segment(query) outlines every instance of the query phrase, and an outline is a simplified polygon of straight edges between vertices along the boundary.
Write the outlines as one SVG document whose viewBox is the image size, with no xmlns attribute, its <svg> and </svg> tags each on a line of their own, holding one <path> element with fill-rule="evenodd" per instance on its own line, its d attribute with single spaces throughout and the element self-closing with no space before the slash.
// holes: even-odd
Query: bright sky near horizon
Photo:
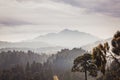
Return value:
<svg viewBox="0 0 120 80">
<path fill-rule="evenodd" d="M 120 30 L 120 0 L 0 0 L 0 41 L 10 41 L 14 42 L 19 41 L 31 39 L 40 35 L 51 33 L 58 32 L 64 29 L 77 30 L 81 32 L 84 32 L 89 33 L 98 37 L 101 38 L 105 39 L 113 36 L 114 33 L 118 30 Z"/>
</svg>

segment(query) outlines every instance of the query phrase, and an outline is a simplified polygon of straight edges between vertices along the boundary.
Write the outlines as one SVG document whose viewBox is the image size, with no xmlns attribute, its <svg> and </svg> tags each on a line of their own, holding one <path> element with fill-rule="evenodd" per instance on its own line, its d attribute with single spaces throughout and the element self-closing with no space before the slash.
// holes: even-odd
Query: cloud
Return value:
<svg viewBox="0 0 120 80">
<path fill-rule="evenodd" d="M 2 19 L 1 17 L 0 21 L 0 25 L 9 26 L 14 26 L 27 25 L 36 25 L 34 24 L 33 23 L 21 20 L 14 19 L 4 18 Z"/>
<path fill-rule="evenodd" d="M 81 31 L 90 33 L 99 37 L 106 38 L 112 34 L 112 33 L 120 28 L 120 24 L 119 11 L 120 10 L 118 6 L 119 5 L 119 1 L 115 0 L 114 1 L 110 0 L 0 0 L 0 40 L 8 40 L 8 42 L 11 38 L 13 41 L 19 41 L 22 39 L 27 39 L 33 37 L 37 36 L 35 35 L 45 34 L 51 32 L 58 32 L 63 29 L 67 28 Z M 108 35 L 102 35 L 106 33 Z M 100 32 L 103 31 L 102 33 Z"/>
<path fill-rule="evenodd" d="M 95 13 L 99 13 L 111 16 L 116 17 L 120 17 L 120 6 L 119 8 L 120 4 L 120 0 L 17 0 L 15 1 L 22 2 L 31 2 L 42 3 L 46 2 L 44 3 L 49 2 L 63 3 L 64 5 L 64 3 L 67 4 L 74 6 L 76 6 L 80 8 L 86 8 L 89 12 L 90 14 L 90 12 Z"/>
<path fill-rule="evenodd" d="M 107 15 L 115 17 L 120 17 L 120 6 L 119 8 L 120 4 L 120 0 L 18 0 L 16 1 L 23 2 L 29 2 L 30 1 L 42 3 L 40 2 L 52 2 L 50 1 L 55 2 L 61 3 L 59 2 L 61 2 L 72 5 L 72 6 L 76 6 L 81 8 L 85 8 L 89 10 L 89 12 L 97 13 L 101 13 Z"/>
<path fill-rule="evenodd" d="M 76 7 L 74 7 L 68 4 L 65 4 L 51 1 L 41 2 L 38 3 L 29 1 L 27 2 L 23 2 L 14 1 L 10 2 L 3 2 L 3 5 L 1 5 L 0 10 L 1 10 L 0 13 L 1 22 L 0 23 L 4 24 L 13 25 L 11 24 L 16 25 L 18 24 L 18 26 L 21 24 L 26 24 L 26 25 L 30 23 L 34 24 L 43 25 L 60 25 L 64 23 L 65 24 L 72 24 L 68 21 L 76 22 L 72 19 L 74 18 L 74 20 L 75 18 L 76 20 L 79 15 L 80 14 L 85 10 L 81 9 L 80 9 Z"/>
<path fill-rule="evenodd" d="M 119 8 L 120 4 L 120 0 L 56 0 L 54 1 L 58 1 L 73 5 L 74 6 L 75 6 L 88 9 L 90 12 L 97 13 L 101 13 L 107 15 L 116 17 L 120 17 L 120 6 Z"/>
</svg>

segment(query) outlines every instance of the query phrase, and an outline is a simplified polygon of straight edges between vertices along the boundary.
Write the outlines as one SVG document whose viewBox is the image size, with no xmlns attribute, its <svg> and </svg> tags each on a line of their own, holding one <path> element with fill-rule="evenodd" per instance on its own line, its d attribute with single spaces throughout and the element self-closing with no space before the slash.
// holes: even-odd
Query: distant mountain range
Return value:
<svg viewBox="0 0 120 80">
<path fill-rule="evenodd" d="M 100 40 L 101 39 L 90 34 L 84 32 L 80 32 L 76 30 L 74 30 L 64 29 L 64 30 L 58 33 L 50 33 L 46 35 L 42 35 L 41 37 L 41 35 L 36 38 L 32 40 L 29 41 L 32 42 L 36 42 L 40 41 L 41 42 L 45 42 L 50 44 L 69 48 L 73 47 L 71 48 L 76 47 L 82 47 L 80 46 L 95 42 L 96 41 Z"/>
<path fill-rule="evenodd" d="M 12 43 L 13 42 L 8 42 L 0 41 L 0 48 L 10 48 L 8 49 L 14 48 L 14 49 L 16 48 L 18 49 L 29 48 L 27 49 L 31 48 L 33 49 L 40 48 L 38 49 L 43 48 L 41 49 L 45 48 L 47 49 L 47 47 L 49 47 L 48 51 L 52 49 L 53 50 L 57 48 L 57 50 L 60 49 L 64 48 L 68 48 L 81 47 L 81 46 L 96 42 L 96 41 L 101 40 L 101 39 L 90 34 L 84 32 L 80 32 L 76 30 L 73 30 L 65 29 L 60 32 L 56 33 L 49 33 L 45 35 L 41 35 L 31 40 L 28 40 L 20 42 L 16 42 Z M 50 48 L 51 47 L 53 48 Z"/>
<path fill-rule="evenodd" d="M 53 46 L 45 42 L 39 42 L 41 41 L 37 42 L 26 42 L 28 41 L 24 42 L 10 42 L 0 41 L 0 48 L 34 48 L 47 47 L 51 47 Z"/>
</svg>

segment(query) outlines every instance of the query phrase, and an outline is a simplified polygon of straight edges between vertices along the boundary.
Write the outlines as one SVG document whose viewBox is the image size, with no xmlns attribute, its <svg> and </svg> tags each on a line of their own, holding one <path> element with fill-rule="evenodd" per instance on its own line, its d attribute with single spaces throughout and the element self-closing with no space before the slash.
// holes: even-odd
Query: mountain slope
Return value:
<svg viewBox="0 0 120 80">
<path fill-rule="evenodd" d="M 80 46 L 95 42 L 96 41 L 101 40 L 99 38 L 94 36 L 87 33 L 77 31 L 77 30 L 74 31 L 66 29 L 58 33 L 48 33 L 50 34 L 40 36 L 30 41 L 33 42 L 39 41 L 43 42 L 43 41 L 47 43 L 49 43 L 53 45 L 55 45 L 71 48 L 76 47 L 80 47 Z"/>
<path fill-rule="evenodd" d="M 45 35 L 41 35 L 31 40 L 27 40 L 22 42 L 17 42 L 11 43 L 13 42 L 8 42 L 0 41 L 0 49 L 1 47 L 0 51 L 15 50 L 19 50 L 20 52 L 20 50 L 24 51 L 31 50 L 38 53 L 45 52 L 50 53 L 54 52 L 54 53 L 64 48 L 68 48 L 81 47 L 82 45 L 86 45 L 94 42 L 100 40 L 100 39 L 94 36 L 87 33 L 81 32 L 80 32 L 76 30 L 72 31 L 74 30 L 63 29 L 65 30 L 60 31 L 62 32 L 56 33 L 49 33 Z"/>
</svg>

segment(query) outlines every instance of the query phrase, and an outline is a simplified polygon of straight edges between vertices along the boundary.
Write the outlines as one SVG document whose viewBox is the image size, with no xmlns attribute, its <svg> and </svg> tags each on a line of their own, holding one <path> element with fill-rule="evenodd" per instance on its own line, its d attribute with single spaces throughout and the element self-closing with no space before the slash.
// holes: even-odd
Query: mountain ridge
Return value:
<svg viewBox="0 0 120 80">
<path fill-rule="evenodd" d="M 64 47 L 72 47 L 70 46 L 75 47 L 80 47 L 82 45 L 86 44 L 100 40 L 101 39 L 88 33 L 77 31 L 79 30 L 73 30 L 65 29 L 57 33 L 49 33 L 45 35 L 41 35 L 37 37 L 36 38 L 31 40 L 31 42 L 38 41 L 44 41 L 51 44 Z M 88 37 L 89 41 L 87 40 L 85 39 L 87 39 Z M 86 40 L 86 42 L 84 42 L 85 40 Z M 77 45 L 79 46 L 74 46 Z"/>
<path fill-rule="evenodd" d="M 21 50 L 21 49 L 25 50 L 29 49 L 36 50 L 35 48 L 40 49 L 39 51 L 41 50 L 42 52 L 46 52 L 46 51 L 42 51 L 45 50 L 47 50 L 47 51 L 48 52 L 52 50 L 53 52 L 60 49 L 67 48 L 71 49 L 75 47 L 78 48 L 82 47 L 81 46 L 89 44 L 95 42 L 99 40 L 101 40 L 101 39 L 92 35 L 88 33 L 77 31 L 79 30 L 73 30 L 65 29 L 57 33 L 49 33 L 45 35 L 41 35 L 33 39 L 20 42 L 12 42 L 0 41 L 0 48 L 5 48 L 1 50 L 4 50 L 6 48 L 11 50 L 12 48 L 15 49 L 15 47 L 18 51 L 18 49 Z M 48 51 L 47 49 L 47 47 L 49 47 Z M 27 49 L 22 49 L 25 48 Z"/>
</svg>

